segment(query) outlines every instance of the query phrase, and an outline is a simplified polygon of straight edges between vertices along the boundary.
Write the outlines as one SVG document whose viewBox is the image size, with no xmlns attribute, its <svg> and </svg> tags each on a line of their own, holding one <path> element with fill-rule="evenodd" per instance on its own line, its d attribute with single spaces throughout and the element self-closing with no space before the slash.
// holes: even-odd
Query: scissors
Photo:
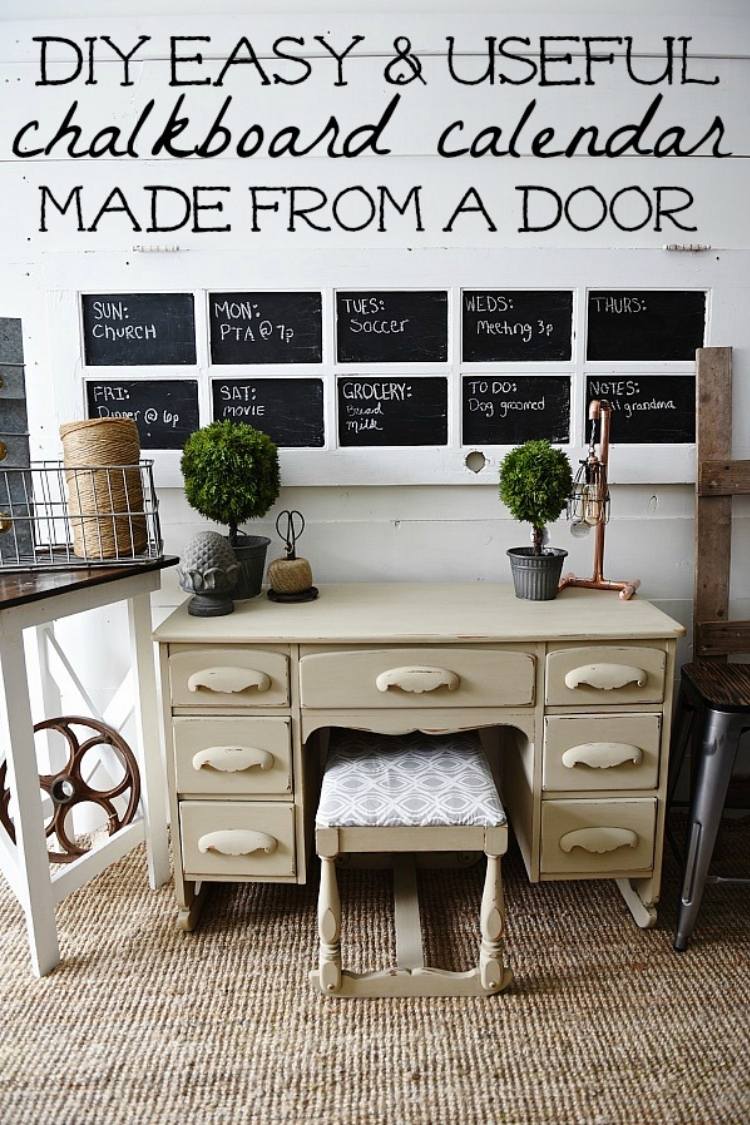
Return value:
<svg viewBox="0 0 750 1125">
<path fill-rule="evenodd" d="M 285 541 L 286 554 L 288 559 L 296 559 L 295 544 L 305 530 L 305 519 L 298 510 L 283 510 L 278 515 L 275 526 L 277 534 Z M 286 520 L 284 530 L 281 528 Z"/>
</svg>

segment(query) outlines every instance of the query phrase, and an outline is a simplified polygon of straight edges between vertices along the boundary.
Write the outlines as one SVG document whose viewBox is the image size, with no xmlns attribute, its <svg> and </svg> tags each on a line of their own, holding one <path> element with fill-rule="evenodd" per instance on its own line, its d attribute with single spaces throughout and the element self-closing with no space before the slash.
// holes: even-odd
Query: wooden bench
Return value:
<svg viewBox="0 0 750 1125">
<path fill-rule="evenodd" d="M 321 861 L 318 923 L 320 942 L 319 966 L 310 977 L 325 995 L 342 997 L 491 995 L 504 989 L 513 977 L 502 961 L 504 918 L 501 860 L 507 849 L 507 823 L 503 806 L 476 732 L 434 736 L 417 733 L 397 737 L 346 730 L 333 731 L 316 820 L 316 849 Z M 424 965 L 414 852 L 484 851 L 487 865 L 480 915 L 481 939 L 477 966 L 462 973 Z M 340 941 L 341 913 L 336 874 L 336 858 L 347 853 L 395 853 L 394 884 L 397 968 L 359 973 L 342 970 Z"/>
</svg>

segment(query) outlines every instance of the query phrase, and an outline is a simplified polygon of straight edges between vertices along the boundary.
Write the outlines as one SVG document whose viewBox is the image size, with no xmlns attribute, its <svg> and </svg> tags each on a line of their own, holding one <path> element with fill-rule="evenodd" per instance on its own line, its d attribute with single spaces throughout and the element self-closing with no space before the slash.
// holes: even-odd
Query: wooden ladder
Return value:
<svg viewBox="0 0 750 1125">
<path fill-rule="evenodd" d="M 697 456 L 696 511 L 695 527 L 694 660 L 702 662 L 726 663 L 728 654 L 750 652 L 750 620 L 728 621 L 731 551 L 732 496 L 750 495 L 750 460 L 733 460 L 731 456 L 732 440 L 732 349 L 728 347 L 710 347 L 696 350 L 696 434 Z"/>
</svg>

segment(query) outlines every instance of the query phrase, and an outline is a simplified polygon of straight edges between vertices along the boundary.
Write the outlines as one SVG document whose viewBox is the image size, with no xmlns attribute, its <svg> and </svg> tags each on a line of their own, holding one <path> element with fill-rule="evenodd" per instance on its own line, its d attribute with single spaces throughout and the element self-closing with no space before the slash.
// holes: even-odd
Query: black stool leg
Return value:
<svg viewBox="0 0 750 1125">
<path fill-rule="evenodd" d="M 674 718 L 670 749 L 667 794 L 667 813 L 665 825 L 665 835 L 672 852 L 682 866 L 683 860 L 683 851 L 678 845 L 673 832 L 670 813 L 686 758 L 688 746 L 692 744 L 694 753 L 695 735 L 698 725 L 696 708 L 690 697 L 683 677 L 681 681 Z"/>
<path fill-rule="evenodd" d="M 685 951 L 697 920 L 706 879 L 716 840 L 741 733 L 747 726 L 747 716 L 708 709 L 705 716 L 696 780 L 691 803 L 688 831 L 688 849 L 674 943 L 674 948 L 679 951 Z"/>
<path fill-rule="evenodd" d="M 676 709 L 670 749 L 667 807 L 671 806 L 685 760 L 688 745 L 691 740 L 692 729 L 696 713 L 682 682 L 680 687 Z"/>
</svg>

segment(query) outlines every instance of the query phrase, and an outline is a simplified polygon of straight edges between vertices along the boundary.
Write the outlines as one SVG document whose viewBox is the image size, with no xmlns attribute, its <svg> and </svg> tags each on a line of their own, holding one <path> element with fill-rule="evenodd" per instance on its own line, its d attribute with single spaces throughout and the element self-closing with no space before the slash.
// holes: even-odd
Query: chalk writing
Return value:
<svg viewBox="0 0 750 1125">
<path fill-rule="evenodd" d="M 612 443 L 657 443 L 661 444 L 692 443 L 695 439 L 695 381 L 692 375 L 649 375 L 636 378 L 587 378 L 587 403 L 593 399 L 606 399 L 612 404 Z"/>
<path fill-rule="evenodd" d="M 87 414 L 89 418 L 127 417 L 132 419 L 137 423 L 142 449 L 181 449 L 187 436 L 199 427 L 198 386 L 195 380 L 164 380 L 131 381 L 86 381 Z"/>
<path fill-rule="evenodd" d="M 233 292 L 209 294 L 209 316 L 211 359 L 214 364 L 319 363 L 322 359 L 322 319 L 321 296 L 320 292 Z"/>
<path fill-rule="evenodd" d="M 140 294 L 95 294 L 82 296 L 82 311 L 85 363 L 90 366 L 122 366 L 184 364 L 194 364 L 196 360 L 193 296 L 189 294 L 144 293 Z"/>
<path fill-rule="evenodd" d="M 572 342 L 572 291 L 493 291 L 464 291 L 462 295 L 462 358 L 468 362 L 493 361 L 497 362 L 554 361 L 570 359 Z"/>
<path fill-rule="evenodd" d="M 230 420 L 248 423 L 268 434 L 276 444 L 283 448 L 321 448 L 325 442 L 324 419 L 324 397 L 322 380 L 311 378 L 274 378 L 213 380 L 212 387 L 213 417 L 218 420 Z"/>
<path fill-rule="evenodd" d="M 705 292 L 692 290 L 682 291 L 668 290 L 614 291 L 590 291 L 588 299 L 587 358 L 591 360 L 630 360 L 661 361 L 694 360 L 696 349 L 703 345 L 706 301 Z"/>
<path fill-rule="evenodd" d="M 508 445 L 515 444 L 534 438 L 543 438 L 558 443 L 569 442 L 570 404 L 570 379 L 566 376 L 525 376 L 500 378 L 463 377 L 462 444 L 489 444 Z"/>
<path fill-rule="evenodd" d="M 337 357 L 339 362 L 444 362 L 447 358 L 447 293 L 443 291 L 404 291 L 342 292 L 336 293 L 337 327 Z"/>
<path fill-rule="evenodd" d="M 351 378 L 339 377 L 338 382 L 339 441 L 342 446 L 401 446 L 444 445 L 447 441 L 447 380 L 441 377 L 406 379 Z"/>
</svg>

